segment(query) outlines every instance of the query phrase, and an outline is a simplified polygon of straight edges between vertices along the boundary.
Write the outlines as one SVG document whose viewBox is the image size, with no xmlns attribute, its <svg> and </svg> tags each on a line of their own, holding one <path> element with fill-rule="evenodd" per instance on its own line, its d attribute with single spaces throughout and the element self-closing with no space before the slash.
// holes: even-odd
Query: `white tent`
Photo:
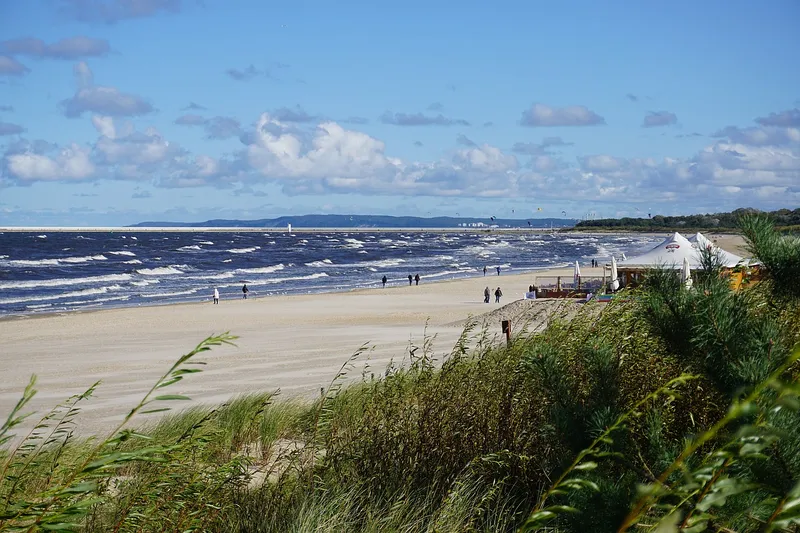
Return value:
<svg viewBox="0 0 800 533">
<path fill-rule="evenodd" d="M 722 259 L 723 265 L 728 266 L 731 262 L 734 266 L 741 262 L 746 262 L 743 258 L 739 256 L 726 251 L 722 249 L 703 235 L 703 234 L 699 232 L 688 238 L 689 242 L 693 243 L 698 250 L 705 248 L 710 248 L 714 251 L 719 254 Z"/>
<path fill-rule="evenodd" d="M 618 269 L 623 270 L 633 270 L 662 267 L 678 270 L 682 269 L 684 259 L 688 260 L 691 270 L 701 269 L 701 255 L 697 244 L 691 242 L 680 234 L 676 232 L 651 250 L 641 255 L 623 260 L 618 262 Z M 738 256 L 725 252 L 720 255 L 723 267 L 734 267 L 743 259 Z"/>
</svg>

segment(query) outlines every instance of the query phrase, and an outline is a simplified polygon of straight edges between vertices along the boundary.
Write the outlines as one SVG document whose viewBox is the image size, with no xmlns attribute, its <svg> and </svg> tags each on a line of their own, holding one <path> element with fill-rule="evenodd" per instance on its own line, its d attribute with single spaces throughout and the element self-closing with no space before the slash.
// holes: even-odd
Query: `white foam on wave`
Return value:
<svg viewBox="0 0 800 533">
<path fill-rule="evenodd" d="M 91 300 L 87 300 L 66 302 L 61 305 L 68 306 L 81 305 L 85 306 L 94 305 L 99 305 L 104 302 L 115 301 L 124 301 L 129 300 L 130 296 L 126 295 L 125 296 L 121 296 L 102 298 L 95 299 Z"/>
<path fill-rule="evenodd" d="M 38 235 L 37 238 L 42 239 L 46 239 L 47 237 L 47 235 L 45 234 L 41 234 L 43 235 Z"/>
<path fill-rule="evenodd" d="M 352 249 L 356 249 L 363 248 L 363 242 L 357 239 L 351 238 L 345 238 L 343 242 L 347 243 L 339 247 L 341 248 Z"/>
<path fill-rule="evenodd" d="M 242 254 L 251 253 L 261 248 L 258 246 L 254 246 L 256 247 L 244 248 L 234 249 L 230 249 L 226 250 L 227 252 L 237 254 Z"/>
<path fill-rule="evenodd" d="M 141 261 L 137 259 L 133 259 L 133 260 L 124 261 L 123 264 L 142 264 L 142 261 Z"/>
<path fill-rule="evenodd" d="M 131 282 L 131 285 L 138 286 L 146 286 L 160 283 L 160 279 L 145 279 L 147 280 L 135 281 Z"/>
<path fill-rule="evenodd" d="M 211 241 L 198 241 L 198 244 L 205 245 L 212 245 L 215 244 Z"/>
<path fill-rule="evenodd" d="M 44 295 L 4 299 L 0 299 L 0 305 L 33 302 L 57 300 L 101 294 L 105 294 L 112 291 L 122 290 L 124 287 L 117 285 L 110 285 L 112 286 L 99 287 L 64 293 L 51 295 Z"/>
<path fill-rule="evenodd" d="M 309 262 L 310 263 L 305 263 L 305 266 L 314 267 L 325 267 L 325 266 L 333 264 L 333 262 L 329 259 L 322 259 L 324 260 Z"/>
<path fill-rule="evenodd" d="M 72 264 L 83 263 L 93 261 L 103 261 L 108 259 L 104 255 L 99 254 L 92 256 L 73 257 L 61 258 L 51 258 L 35 260 L 2 260 L 1 264 L 5 266 L 19 267 L 58 266 L 62 264 Z"/>
<path fill-rule="evenodd" d="M 228 279 L 234 277 L 234 272 L 222 272 L 222 273 L 202 275 L 187 276 L 182 279 L 195 280 L 203 280 L 224 279 Z"/>
<path fill-rule="evenodd" d="M 177 251 L 198 251 L 203 249 L 198 245 L 186 245 L 188 246 L 183 246 L 178 248 Z"/>
<path fill-rule="evenodd" d="M 32 288 L 53 287 L 88 284 L 105 282 L 126 281 L 133 277 L 129 274 L 111 274 L 109 275 L 97 276 L 78 278 L 59 278 L 47 280 L 28 280 L 22 281 L 0 282 L 0 289 L 21 289 Z"/>
<path fill-rule="evenodd" d="M 266 267 L 246 268 L 242 269 L 238 269 L 235 271 L 239 273 L 252 274 L 266 274 L 271 273 L 282 270 L 286 267 L 282 264 Z"/>
<path fill-rule="evenodd" d="M 125 250 L 121 250 L 123 251 L 113 251 L 107 252 L 112 255 L 127 256 L 133 257 L 137 255 L 133 252 Z"/>
<path fill-rule="evenodd" d="M 172 266 L 166 267 L 160 267 L 140 269 L 136 270 L 136 273 L 143 275 L 149 276 L 168 275 L 183 274 L 184 272 Z"/>
</svg>

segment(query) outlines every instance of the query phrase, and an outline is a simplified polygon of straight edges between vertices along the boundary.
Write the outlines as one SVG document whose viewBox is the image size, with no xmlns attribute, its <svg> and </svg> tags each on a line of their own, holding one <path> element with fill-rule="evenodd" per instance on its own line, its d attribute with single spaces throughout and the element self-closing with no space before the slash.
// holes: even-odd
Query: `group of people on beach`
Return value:
<svg viewBox="0 0 800 533">
<path fill-rule="evenodd" d="M 500 303 L 500 299 L 503 294 L 501 289 L 498 285 L 494 292 L 495 298 L 495 303 Z M 488 286 L 484 290 L 484 303 L 489 303 L 491 296 L 491 292 Z"/>
<path fill-rule="evenodd" d="M 219 304 L 220 296 L 219 290 L 215 287 L 213 291 L 213 303 L 215 304 Z M 246 284 L 246 282 L 241 289 L 243 294 L 243 299 L 247 299 L 247 296 L 250 291 Z"/>
<path fill-rule="evenodd" d="M 498 277 L 499 276 L 501 271 L 501 267 L 500 266 L 496 266 L 495 269 L 497 273 Z M 487 266 L 484 266 L 483 268 L 483 272 L 484 278 L 487 274 Z"/>
<path fill-rule="evenodd" d="M 418 286 L 421 278 L 419 274 L 412 275 L 410 273 L 408 276 L 409 287 L 410 286 L 415 283 Z M 388 281 L 388 277 L 384 275 L 381 280 L 383 288 L 384 287 L 385 288 Z"/>
</svg>

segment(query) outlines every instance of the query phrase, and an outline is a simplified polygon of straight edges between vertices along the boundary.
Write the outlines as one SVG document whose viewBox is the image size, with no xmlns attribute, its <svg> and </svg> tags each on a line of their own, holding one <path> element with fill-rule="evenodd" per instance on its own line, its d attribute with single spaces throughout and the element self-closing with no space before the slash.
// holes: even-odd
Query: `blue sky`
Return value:
<svg viewBox="0 0 800 533">
<path fill-rule="evenodd" d="M 769 209 L 800 206 L 800 4 L 793 0 L 644 3 L 618 2 L 401 2 L 386 7 L 374 2 L 292 2 L 285 5 L 245 0 L 31 0 L 0 4 L 0 225 L 122 225 L 144 220 L 200 221 L 216 217 L 253 218 L 320 212 L 406 215 L 519 216 L 608 216 L 722 211 L 747 206 Z"/>
</svg>

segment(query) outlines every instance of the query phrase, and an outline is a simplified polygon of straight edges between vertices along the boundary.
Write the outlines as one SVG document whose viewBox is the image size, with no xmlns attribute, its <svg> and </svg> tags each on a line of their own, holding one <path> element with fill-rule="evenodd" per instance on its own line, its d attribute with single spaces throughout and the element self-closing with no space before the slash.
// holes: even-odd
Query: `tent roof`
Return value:
<svg viewBox="0 0 800 533">
<path fill-rule="evenodd" d="M 709 245 L 719 251 L 723 266 L 728 267 L 736 266 L 743 258 L 720 249 L 698 232 L 694 237 L 697 242 L 692 242 L 676 232 L 651 250 L 641 255 L 623 260 L 618 262 L 618 268 L 622 270 L 629 268 L 651 268 L 661 266 L 668 268 L 678 269 L 682 268 L 684 258 L 688 258 L 690 269 L 701 269 L 701 259 L 700 248 Z"/>
<path fill-rule="evenodd" d="M 720 255 L 724 266 L 734 266 L 741 262 L 749 262 L 738 255 L 726 251 L 722 249 L 713 242 L 707 238 L 702 233 L 698 232 L 687 239 L 694 244 L 695 244 L 698 249 L 711 247 L 716 252 Z"/>
</svg>

